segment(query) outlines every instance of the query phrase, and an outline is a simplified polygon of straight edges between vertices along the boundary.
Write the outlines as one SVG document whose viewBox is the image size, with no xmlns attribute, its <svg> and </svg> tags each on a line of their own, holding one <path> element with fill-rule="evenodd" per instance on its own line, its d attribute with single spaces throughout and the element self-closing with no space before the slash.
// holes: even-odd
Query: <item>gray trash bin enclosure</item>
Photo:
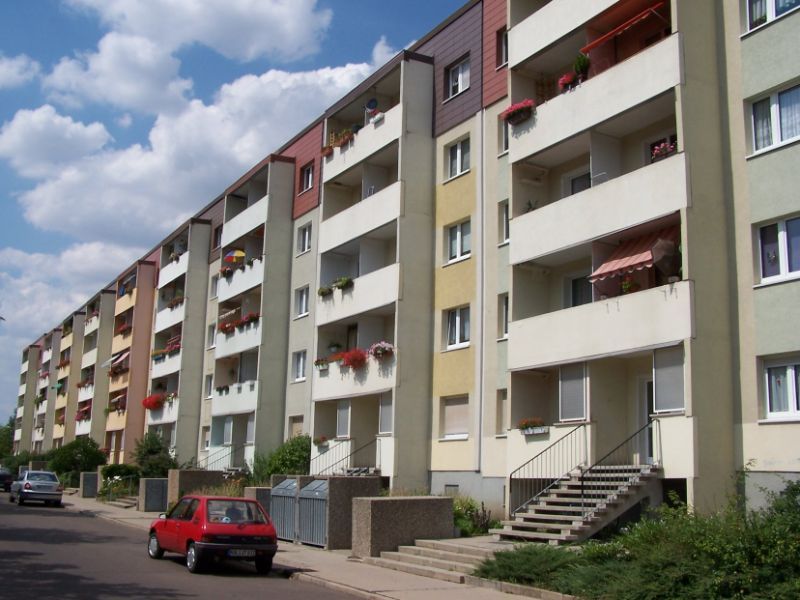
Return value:
<svg viewBox="0 0 800 600">
<path fill-rule="evenodd" d="M 328 480 L 314 480 L 301 489 L 299 496 L 299 535 L 298 540 L 303 543 L 325 547 L 327 543 L 328 485 Z"/>
<path fill-rule="evenodd" d="M 293 479 L 286 479 L 272 489 L 269 511 L 274 523 L 278 538 L 291 541 L 295 541 L 295 511 L 297 484 L 297 480 Z"/>
</svg>

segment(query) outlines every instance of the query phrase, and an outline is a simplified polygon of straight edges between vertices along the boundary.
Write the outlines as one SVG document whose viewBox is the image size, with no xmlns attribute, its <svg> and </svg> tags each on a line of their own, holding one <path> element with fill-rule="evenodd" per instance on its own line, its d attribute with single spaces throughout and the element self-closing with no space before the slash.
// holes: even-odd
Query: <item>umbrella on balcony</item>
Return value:
<svg viewBox="0 0 800 600">
<path fill-rule="evenodd" d="M 237 249 L 227 252 L 223 260 L 228 263 L 233 263 L 242 259 L 247 255 L 244 251 Z"/>
<path fill-rule="evenodd" d="M 672 239 L 659 238 L 653 246 L 651 251 L 652 253 L 654 266 L 666 277 L 678 275 L 681 265 L 681 258 L 678 244 Z"/>
</svg>

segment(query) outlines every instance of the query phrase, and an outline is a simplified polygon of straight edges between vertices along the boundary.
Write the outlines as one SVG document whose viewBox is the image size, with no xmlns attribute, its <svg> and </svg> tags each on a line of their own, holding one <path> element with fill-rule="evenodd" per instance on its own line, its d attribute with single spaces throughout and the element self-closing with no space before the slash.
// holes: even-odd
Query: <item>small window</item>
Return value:
<svg viewBox="0 0 800 600">
<path fill-rule="evenodd" d="M 509 151 L 510 124 L 504 119 L 499 119 L 498 128 L 499 135 L 498 154 L 502 155 Z"/>
<path fill-rule="evenodd" d="M 500 243 L 505 243 L 509 241 L 510 237 L 510 218 L 509 203 L 507 199 L 499 203 L 499 213 L 498 217 L 499 229 L 499 236 Z"/>
<path fill-rule="evenodd" d="M 495 434 L 500 435 L 505 434 L 509 428 L 507 411 L 508 401 L 508 396 L 507 389 L 497 389 Z"/>
<path fill-rule="evenodd" d="M 254 443 L 255 435 L 255 413 L 248 413 L 246 428 L 245 443 L 251 444 Z"/>
<path fill-rule="evenodd" d="M 451 98 L 468 89 L 470 82 L 470 62 L 468 57 L 446 69 L 446 81 L 448 86 L 445 95 L 445 99 Z"/>
<path fill-rule="evenodd" d="M 213 236 L 213 249 L 220 248 L 222 239 L 223 225 L 219 225 L 214 229 Z"/>
<path fill-rule="evenodd" d="M 297 253 L 301 254 L 310 250 L 311 246 L 311 231 L 312 225 L 309 223 L 297 229 Z"/>
<path fill-rule="evenodd" d="M 800 7 L 800 0 L 747 0 L 748 16 L 748 29 L 751 30 L 777 18 L 795 8 Z"/>
<path fill-rule="evenodd" d="M 503 339 L 508 337 L 509 313 L 509 296 L 507 293 L 499 296 L 498 305 L 499 326 L 498 327 L 498 337 Z"/>
<path fill-rule="evenodd" d="M 679 411 L 684 409 L 684 354 L 682 345 L 654 350 L 653 362 L 654 378 L 654 409 L 656 413 L 663 412 Z"/>
<path fill-rule="evenodd" d="M 301 192 L 307 191 L 313 187 L 313 161 L 302 168 L 301 175 Z"/>
<path fill-rule="evenodd" d="M 504 28 L 496 32 L 496 65 L 498 69 L 508 63 L 508 31 Z"/>
<path fill-rule="evenodd" d="M 336 426 L 336 436 L 339 438 L 345 438 L 349 437 L 350 400 L 341 400 L 337 403 Z"/>
<path fill-rule="evenodd" d="M 295 381 L 303 381 L 307 378 L 305 374 L 306 368 L 306 351 L 304 350 L 293 353 L 292 361 L 293 379 Z"/>
<path fill-rule="evenodd" d="M 470 336 L 470 309 L 468 306 L 447 311 L 447 348 L 450 349 L 462 347 L 469 344 Z"/>
<path fill-rule="evenodd" d="M 464 395 L 442 399 L 440 434 L 443 439 L 467 439 L 469 430 L 468 423 L 469 406 L 468 396 Z"/>
<path fill-rule="evenodd" d="M 467 138 L 448 147 L 448 165 L 447 178 L 453 178 L 465 173 L 470 170 L 470 140 Z"/>
<path fill-rule="evenodd" d="M 759 246 L 761 281 L 767 282 L 800 275 L 800 216 L 790 219 L 782 220 L 760 228 L 759 233 Z"/>
<path fill-rule="evenodd" d="M 566 285 L 567 298 L 565 303 L 567 307 L 574 307 L 591 303 L 593 299 L 593 287 L 586 274 L 581 276 L 567 278 Z"/>
<path fill-rule="evenodd" d="M 300 317 L 308 315 L 309 311 L 309 287 L 307 286 L 295 291 L 295 313 L 296 317 Z"/>
<path fill-rule="evenodd" d="M 791 418 L 796 419 L 800 418 L 800 357 L 796 356 L 790 359 L 782 361 L 770 361 L 765 364 L 766 418 Z"/>
<path fill-rule="evenodd" d="M 752 126 L 753 148 L 757 151 L 800 137 L 800 85 L 774 94 L 752 104 Z"/>
<path fill-rule="evenodd" d="M 202 432 L 201 437 L 203 445 L 203 450 L 208 450 L 210 447 L 210 427 L 206 426 L 202 428 Z"/>
<path fill-rule="evenodd" d="M 219 277 L 218 275 L 212 275 L 210 282 L 210 287 L 209 298 L 213 298 L 217 297 L 218 293 L 218 289 Z"/>
<path fill-rule="evenodd" d="M 578 193 L 591 188 L 591 176 L 589 172 L 586 172 L 579 175 L 570 178 L 570 195 Z"/>
<path fill-rule="evenodd" d="M 207 326 L 207 348 L 209 349 L 215 347 L 216 330 L 216 326 L 212 324 Z"/>
<path fill-rule="evenodd" d="M 381 394 L 379 401 L 379 433 L 391 433 L 393 429 L 393 422 L 392 397 L 391 392 Z"/>
<path fill-rule="evenodd" d="M 213 375 L 208 373 L 205 377 L 205 394 L 206 398 L 211 398 L 213 394 Z"/>
<path fill-rule="evenodd" d="M 448 228 L 448 261 L 452 262 L 469 257 L 471 253 L 471 231 L 470 220 L 453 226 Z"/>
<path fill-rule="evenodd" d="M 578 364 L 566 365 L 559 368 L 559 399 L 560 421 L 579 420 L 585 420 L 586 416 L 585 405 L 585 370 L 583 362 Z"/>
</svg>

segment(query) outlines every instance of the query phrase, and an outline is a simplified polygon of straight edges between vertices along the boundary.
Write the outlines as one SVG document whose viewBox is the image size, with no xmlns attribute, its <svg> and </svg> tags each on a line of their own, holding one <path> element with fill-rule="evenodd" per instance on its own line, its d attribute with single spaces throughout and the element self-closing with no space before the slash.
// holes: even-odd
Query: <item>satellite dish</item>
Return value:
<svg viewBox="0 0 800 600">
<path fill-rule="evenodd" d="M 368 100 L 366 104 L 366 108 L 370 110 L 374 110 L 378 107 L 378 103 L 377 99 L 373 98 L 372 98 Z"/>
</svg>

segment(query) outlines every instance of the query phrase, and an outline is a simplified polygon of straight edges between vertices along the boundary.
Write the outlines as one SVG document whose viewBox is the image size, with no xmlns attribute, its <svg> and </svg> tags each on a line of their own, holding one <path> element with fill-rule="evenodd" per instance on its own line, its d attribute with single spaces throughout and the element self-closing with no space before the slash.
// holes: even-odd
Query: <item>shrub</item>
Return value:
<svg viewBox="0 0 800 600">
<path fill-rule="evenodd" d="M 139 468 L 141 477 L 166 477 L 168 473 L 169 469 L 177 468 L 178 465 L 175 459 L 170 455 L 168 446 L 164 440 L 157 434 L 148 432 L 141 439 L 136 442 L 136 446 L 133 453 L 134 461 Z"/>
<path fill-rule="evenodd" d="M 479 506 L 475 500 L 467 496 L 455 496 L 453 500 L 453 506 L 454 526 L 459 528 L 463 536 L 468 537 L 475 535 L 487 534 L 491 527 L 495 526 L 496 522 L 491 520 L 491 512 L 486 510 L 483 501 Z"/>
<path fill-rule="evenodd" d="M 272 474 L 307 474 L 309 469 L 311 444 L 311 438 L 307 435 L 302 435 L 290 439 L 267 455 L 257 453 L 255 454 L 251 479 L 254 484 L 261 484 L 268 483 Z"/>
<path fill-rule="evenodd" d="M 48 461 L 49 470 L 56 472 L 72 484 L 81 472 L 95 471 L 98 467 L 106 462 L 106 456 L 95 441 L 87 437 L 81 437 L 51 452 Z"/>
<path fill-rule="evenodd" d="M 139 469 L 136 465 L 122 464 L 110 464 L 102 467 L 101 472 L 103 479 L 109 479 L 115 477 L 125 478 L 132 477 L 138 480 L 140 473 Z"/>
</svg>

